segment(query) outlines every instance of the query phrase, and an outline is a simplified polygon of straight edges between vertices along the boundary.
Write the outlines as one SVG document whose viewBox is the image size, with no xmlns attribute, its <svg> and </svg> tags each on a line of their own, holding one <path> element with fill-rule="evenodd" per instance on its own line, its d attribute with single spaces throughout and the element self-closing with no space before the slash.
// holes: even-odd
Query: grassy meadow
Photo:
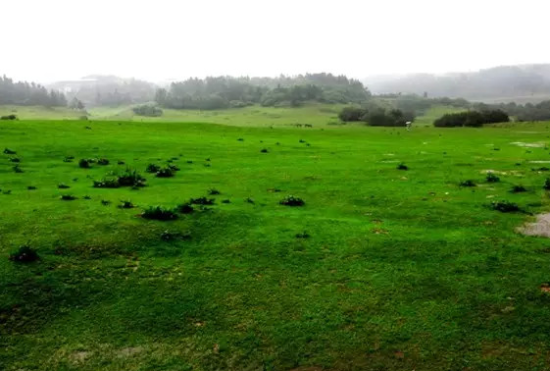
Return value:
<svg viewBox="0 0 550 371">
<path fill-rule="evenodd" d="M 235 111 L 166 113 L 166 117 L 147 122 L 114 110 L 92 111 L 92 119 L 84 122 L 57 116 L 42 121 L 20 113 L 20 121 L 0 123 L 0 151 L 7 148 L 17 153 L 0 155 L 0 370 L 171 370 L 550 370 L 550 295 L 540 286 L 549 281 L 550 241 L 518 234 L 515 229 L 550 207 L 543 183 L 550 174 L 549 131 L 547 124 L 509 124 L 476 129 L 441 129 L 420 125 L 411 130 L 328 124 L 336 116 L 337 108 L 265 109 L 251 107 Z M 140 216 L 144 209 L 157 205 L 170 209 L 202 195 L 215 200 L 215 204 L 169 221 L 148 220 Z M 134 168 L 146 178 L 147 187 L 94 188 L 92 182 Z M 37 249 L 40 260 L 27 264 L 10 261 L 9 256 L 24 244 Z M 179 166 L 174 178 L 160 178 L 144 171 L 149 164 Z M 488 207 L 496 199 L 517 203 L 524 212 L 502 213 Z M 106 158 L 110 164 L 79 168 L 79 159 Z M 290 194 L 306 201 L 301 208 L 278 203 Z M 488 170 L 501 177 L 499 182 L 487 183 Z M 523 185 L 527 192 L 511 193 L 512 186 Z M 477 187 L 459 187 L 464 180 L 473 180 Z M 118 208 L 122 201 L 131 201 L 136 208 Z M 295 127 L 295 123 L 310 123 L 313 128 Z M 75 200 L 61 200 L 62 195 L 75 196 Z M 409 170 L 396 169 L 403 162 Z"/>
</svg>

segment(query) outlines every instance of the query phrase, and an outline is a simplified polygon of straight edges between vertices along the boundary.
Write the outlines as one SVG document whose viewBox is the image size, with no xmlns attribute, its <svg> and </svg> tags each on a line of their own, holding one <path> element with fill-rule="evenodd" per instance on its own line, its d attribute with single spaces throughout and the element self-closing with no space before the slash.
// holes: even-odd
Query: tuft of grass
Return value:
<svg viewBox="0 0 550 371">
<path fill-rule="evenodd" d="M 59 183 L 61 184 L 58 184 L 57 188 L 60 189 L 69 189 L 70 187 L 70 186 L 63 183 Z"/>
<path fill-rule="evenodd" d="M 98 158 L 96 162 L 99 166 L 100 165 L 104 166 L 109 165 L 110 161 L 108 159 L 104 158 L 99 158 L 99 160 Z"/>
<path fill-rule="evenodd" d="M 520 185 L 515 185 L 511 188 L 510 192 L 513 193 L 522 193 L 527 191 L 527 190 L 524 186 Z"/>
<path fill-rule="evenodd" d="M 120 204 L 117 207 L 121 209 L 130 209 L 135 208 L 135 205 L 130 201 L 126 200 L 122 200 Z"/>
<path fill-rule="evenodd" d="M 194 209 L 192 205 L 188 203 L 183 203 L 185 204 L 181 204 L 176 207 L 176 211 L 183 214 L 190 214 L 194 212 Z"/>
<path fill-rule="evenodd" d="M 27 245 L 23 245 L 16 251 L 10 254 L 9 260 L 18 263 L 31 263 L 40 260 L 40 258 L 36 250 L 31 247 Z"/>
<path fill-rule="evenodd" d="M 288 196 L 287 196 L 280 201 L 279 204 L 287 206 L 298 207 L 303 206 L 305 205 L 305 201 L 298 197 L 297 197 L 290 195 Z"/>
<path fill-rule="evenodd" d="M 66 201 L 72 201 L 77 199 L 77 197 L 72 195 L 67 194 L 65 195 L 61 195 L 60 198 L 61 200 Z"/>
<path fill-rule="evenodd" d="M 409 170 L 408 166 L 403 163 L 401 163 L 397 165 L 396 169 L 399 170 Z"/>
<path fill-rule="evenodd" d="M 516 212 L 521 210 L 519 206 L 516 204 L 512 202 L 504 200 L 500 200 L 502 201 L 495 201 L 491 202 L 490 207 L 492 209 L 496 211 L 503 212 L 503 213 Z"/>
<path fill-rule="evenodd" d="M 549 191 L 550 191 L 550 178 L 546 178 L 544 183 L 543 185 L 543 189 Z"/>
<path fill-rule="evenodd" d="M 80 159 L 79 162 L 79 167 L 82 168 L 87 169 L 91 167 L 91 161 L 88 159 Z"/>
<path fill-rule="evenodd" d="M 12 167 L 12 170 L 16 173 L 24 173 L 24 172 L 20 167 L 19 165 L 16 165 Z"/>
<path fill-rule="evenodd" d="M 500 178 L 495 174 L 491 172 L 488 172 L 486 176 L 486 181 L 489 183 L 495 183 L 500 182 Z"/>
<path fill-rule="evenodd" d="M 174 220 L 178 217 L 176 213 L 171 210 L 165 208 L 161 206 L 151 206 L 144 210 L 141 215 L 143 218 L 151 220 L 168 221 Z"/>
<path fill-rule="evenodd" d="M 301 239 L 306 239 L 311 237 L 309 233 L 306 231 L 302 231 L 304 232 L 297 233 L 295 236 L 296 238 Z"/>
<path fill-rule="evenodd" d="M 264 148 L 263 149 L 262 148 L 260 152 L 263 153 L 268 153 L 269 152 L 268 149 Z"/>
<path fill-rule="evenodd" d="M 215 203 L 215 199 L 211 198 L 209 198 L 202 196 L 204 197 L 192 198 L 189 200 L 189 204 L 202 205 L 214 205 Z"/>
<path fill-rule="evenodd" d="M 17 153 L 17 152 L 8 148 L 5 148 L 3 152 L 4 154 L 11 155 L 16 155 Z"/>
<path fill-rule="evenodd" d="M 156 177 L 163 178 L 167 178 L 172 177 L 175 175 L 173 170 L 168 167 L 164 168 L 162 168 L 156 172 Z"/>
<path fill-rule="evenodd" d="M 474 181 L 472 180 L 466 180 L 459 183 L 460 188 L 461 187 L 475 187 L 476 185 Z"/>
<path fill-rule="evenodd" d="M 220 191 L 214 188 L 212 188 L 208 190 L 208 195 L 220 195 L 221 193 Z"/>
<path fill-rule="evenodd" d="M 160 166 L 152 163 L 148 164 L 145 171 L 148 173 L 153 173 L 153 174 L 158 172 L 161 168 Z"/>
</svg>

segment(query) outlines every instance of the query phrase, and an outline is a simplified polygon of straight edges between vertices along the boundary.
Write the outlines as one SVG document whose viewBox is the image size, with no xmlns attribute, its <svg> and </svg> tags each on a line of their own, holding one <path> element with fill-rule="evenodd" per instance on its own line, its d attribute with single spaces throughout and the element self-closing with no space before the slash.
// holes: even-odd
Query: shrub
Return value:
<svg viewBox="0 0 550 371">
<path fill-rule="evenodd" d="M 194 212 L 194 208 L 189 203 L 186 203 L 179 205 L 176 207 L 176 211 L 177 211 L 183 214 L 190 214 Z"/>
<path fill-rule="evenodd" d="M 5 148 L 3 152 L 4 154 L 13 155 L 17 154 L 16 151 L 12 150 L 8 148 Z"/>
<path fill-rule="evenodd" d="M 21 173 L 25 172 L 18 166 L 20 165 L 16 165 L 12 167 L 13 171 L 16 173 Z"/>
<path fill-rule="evenodd" d="M 107 206 L 111 204 L 111 201 L 107 200 L 101 200 L 101 204 L 104 206 Z"/>
<path fill-rule="evenodd" d="M 166 221 L 173 220 L 177 219 L 177 214 L 170 210 L 159 206 L 151 206 L 143 211 L 141 215 L 143 218 L 153 220 Z"/>
<path fill-rule="evenodd" d="M 511 190 L 510 192 L 515 193 L 520 193 L 525 192 L 527 191 L 525 187 L 521 185 L 514 185 Z"/>
<path fill-rule="evenodd" d="M 203 196 L 204 197 L 194 198 L 194 199 L 192 198 L 190 199 L 189 204 L 202 205 L 214 205 L 215 203 L 215 199 L 211 198 L 209 199 Z"/>
<path fill-rule="evenodd" d="M 146 171 L 148 173 L 157 173 L 161 168 L 160 166 L 152 163 L 151 162 L 148 166 L 147 164 Z"/>
<path fill-rule="evenodd" d="M 146 179 L 142 176 L 135 170 L 126 169 L 122 174 L 118 175 L 117 180 L 120 185 L 120 186 L 143 187 L 145 186 Z"/>
<path fill-rule="evenodd" d="M 58 189 L 68 189 L 71 187 L 63 183 L 61 183 L 57 185 Z"/>
<path fill-rule="evenodd" d="M 28 186 L 27 189 L 30 190 L 35 190 L 38 188 L 35 186 Z"/>
<path fill-rule="evenodd" d="M 489 183 L 495 183 L 500 182 L 500 178 L 498 176 L 491 172 L 489 172 L 488 174 L 487 172 L 486 181 Z"/>
<path fill-rule="evenodd" d="M 221 193 L 220 191 L 214 188 L 212 188 L 208 190 L 208 195 L 220 195 Z"/>
<path fill-rule="evenodd" d="M 90 168 L 91 164 L 90 160 L 86 159 L 83 159 L 79 160 L 79 166 L 80 168 L 84 168 L 86 169 Z"/>
<path fill-rule="evenodd" d="M 101 159 L 97 159 L 96 163 L 99 165 L 103 165 L 104 166 L 109 165 L 110 161 L 108 159 L 104 158 L 99 158 Z"/>
<path fill-rule="evenodd" d="M 23 245 L 15 252 L 11 254 L 10 253 L 9 260 L 10 260 L 14 262 L 21 263 L 29 263 L 37 261 L 40 259 L 38 254 L 36 250 L 31 247 L 27 245 Z"/>
<path fill-rule="evenodd" d="M 434 121 L 434 126 L 439 127 L 461 127 L 465 126 L 474 127 L 479 127 L 485 124 L 504 122 L 510 122 L 509 116 L 505 112 L 498 110 L 493 110 L 491 111 L 472 111 L 448 114 L 446 114 Z"/>
<path fill-rule="evenodd" d="M 338 115 L 339 119 L 343 122 L 354 122 L 363 121 L 368 112 L 367 110 L 359 107 L 347 106 L 342 109 Z"/>
<path fill-rule="evenodd" d="M 168 168 L 172 171 L 175 172 L 180 171 L 180 168 L 178 166 L 170 164 L 169 166 L 168 164 Z"/>
<path fill-rule="evenodd" d="M 268 150 L 264 148 L 265 149 L 263 149 L 259 152 L 264 153 L 268 153 Z"/>
<path fill-rule="evenodd" d="M 290 195 L 288 196 L 287 196 L 279 202 L 281 205 L 297 207 L 295 206 L 303 206 L 305 205 L 305 201 L 298 197 L 297 197 Z"/>
<path fill-rule="evenodd" d="M 513 212 L 520 211 L 520 207 L 516 204 L 508 201 L 503 200 L 501 201 L 492 201 L 490 205 L 491 209 L 505 213 L 509 212 Z"/>
<path fill-rule="evenodd" d="M 472 180 L 466 180 L 459 183 L 460 188 L 461 187 L 475 187 L 476 185 L 474 181 Z"/>
<path fill-rule="evenodd" d="M 231 203 L 232 202 L 228 199 L 225 199 L 221 201 L 222 203 L 227 204 Z"/>
<path fill-rule="evenodd" d="M 156 177 L 163 178 L 173 177 L 174 175 L 174 171 L 167 167 L 166 168 L 162 168 L 156 173 Z"/>
<path fill-rule="evenodd" d="M 117 160 L 117 165 L 125 165 L 125 162 L 121 160 L 119 160 L 118 162 Z"/>
<path fill-rule="evenodd" d="M 397 167 L 398 170 L 407 170 L 409 169 L 408 166 L 407 167 L 404 163 L 400 163 Z"/>
<path fill-rule="evenodd" d="M 543 189 L 548 190 L 550 190 L 550 178 L 547 178 L 545 181 L 544 186 L 543 184 Z"/>
<path fill-rule="evenodd" d="M 118 205 L 118 208 L 123 209 L 130 209 L 135 208 L 135 206 L 131 201 L 123 200 L 122 200 L 120 205 Z"/>
<path fill-rule="evenodd" d="M 2 116 L 1 115 L 0 120 L 17 120 L 17 116 L 12 114 L 6 116 Z"/>
<path fill-rule="evenodd" d="M 255 204 L 254 198 L 253 200 L 251 197 L 247 197 L 245 201 L 248 203 L 253 204 Z"/>
<path fill-rule="evenodd" d="M 135 114 L 139 116 L 152 117 L 159 117 L 163 115 L 163 110 L 155 105 L 149 104 L 143 104 L 145 105 L 140 105 L 132 108 L 132 110 Z"/>
<path fill-rule="evenodd" d="M 310 236 L 307 231 L 302 231 L 304 232 L 298 233 L 294 236 L 299 239 L 306 239 L 310 237 Z"/>
<path fill-rule="evenodd" d="M 96 188 L 119 188 L 121 185 L 118 180 L 119 179 L 113 178 L 105 178 L 100 181 L 93 181 L 93 187 Z"/>
<path fill-rule="evenodd" d="M 9 157 L 9 161 L 12 162 L 16 163 L 20 163 L 21 160 L 17 157 Z"/>
<path fill-rule="evenodd" d="M 64 201 L 70 201 L 75 200 L 78 198 L 72 195 L 62 195 L 61 194 L 60 199 Z"/>
</svg>

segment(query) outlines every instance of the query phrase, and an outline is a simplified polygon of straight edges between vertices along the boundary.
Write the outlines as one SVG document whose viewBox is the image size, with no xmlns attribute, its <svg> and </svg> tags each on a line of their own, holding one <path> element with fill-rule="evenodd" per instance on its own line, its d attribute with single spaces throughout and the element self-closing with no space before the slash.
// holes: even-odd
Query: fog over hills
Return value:
<svg viewBox="0 0 550 371">
<path fill-rule="evenodd" d="M 448 97 L 491 102 L 506 102 L 510 101 L 523 102 L 537 102 L 550 98 L 550 64 L 531 64 L 529 65 L 503 66 L 480 70 L 476 72 L 450 73 L 440 75 L 425 73 L 401 75 L 375 75 L 362 80 L 367 87 L 375 94 L 409 93 L 422 95 L 426 92 L 429 97 Z"/>
</svg>

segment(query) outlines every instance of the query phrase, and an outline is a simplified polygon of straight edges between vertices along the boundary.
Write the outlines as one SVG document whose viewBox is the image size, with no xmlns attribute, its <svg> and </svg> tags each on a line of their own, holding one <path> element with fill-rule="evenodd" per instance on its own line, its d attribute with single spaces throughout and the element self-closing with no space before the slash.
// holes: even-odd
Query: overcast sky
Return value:
<svg viewBox="0 0 550 371">
<path fill-rule="evenodd" d="M 74 79 L 90 74 L 112 74 L 158 81 L 192 76 L 221 75 L 269 76 L 324 71 L 356 77 L 390 73 L 466 71 L 498 65 L 550 62 L 548 19 L 550 0 L 338 0 L 332 1 L 274 0 L 0 0 L 0 73 L 16 78 L 47 82 L 63 79 Z"/>
</svg>

